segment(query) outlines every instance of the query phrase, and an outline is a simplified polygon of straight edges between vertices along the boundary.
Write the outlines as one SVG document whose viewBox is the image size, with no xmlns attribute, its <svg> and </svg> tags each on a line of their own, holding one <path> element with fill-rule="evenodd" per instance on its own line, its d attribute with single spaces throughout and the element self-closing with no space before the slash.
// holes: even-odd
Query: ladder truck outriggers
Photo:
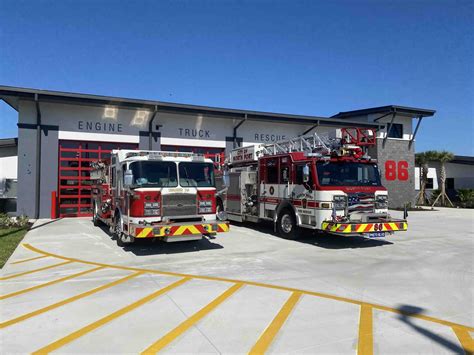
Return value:
<svg viewBox="0 0 474 355">
<path fill-rule="evenodd" d="M 93 202 L 93 224 L 105 223 L 116 238 L 119 245 L 132 243 L 138 238 L 158 238 L 168 242 L 200 239 L 204 236 L 229 231 L 229 226 L 225 219 L 225 212 L 216 213 L 216 192 L 213 161 L 197 154 L 138 150 L 112 150 L 110 162 L 100 161 L 94 162 L 91 173 Z"/>
<path fill-rule="evenodd" d="M 222 187 L 218 199 L 218 206 L 226 210 L 228 219 L 241 222 L 245 221 L 258 222 L 266 220 L 272 221 L 278 234 L 289 239 L 296 239 L 300 227 L 341 236 L 384 237 L 388 233 L 407 230 L 407 221 L 403 219 L 394 219 L 389 214 L 387 189 L 382 186 L 379 172 L 376 162 L 367 155 L 368 148 L 376 144 L 375 129 L 351 127 L 338 129 L 320 136 L 316 133 L 271 144 L 263 144 L 237 148 L 232 151 L 223 170 Z"/>
</svg>

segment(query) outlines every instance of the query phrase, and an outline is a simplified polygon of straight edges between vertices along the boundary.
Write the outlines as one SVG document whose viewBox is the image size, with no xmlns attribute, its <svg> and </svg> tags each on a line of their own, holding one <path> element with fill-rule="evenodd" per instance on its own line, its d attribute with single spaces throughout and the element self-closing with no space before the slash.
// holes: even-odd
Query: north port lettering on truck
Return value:
<svg viewBox="0 0 474 355">
<path fill-rule="evenodd" d="M 232 151 L 230 157 L 230 162 L 235 163 L 241 163 L 256 162 L 261 154 L 262 154 L 262 149 L 261 145 L 251 145 L 253 146 L 241 147 L 243 148 L 238 148 Z"/>
</svg>

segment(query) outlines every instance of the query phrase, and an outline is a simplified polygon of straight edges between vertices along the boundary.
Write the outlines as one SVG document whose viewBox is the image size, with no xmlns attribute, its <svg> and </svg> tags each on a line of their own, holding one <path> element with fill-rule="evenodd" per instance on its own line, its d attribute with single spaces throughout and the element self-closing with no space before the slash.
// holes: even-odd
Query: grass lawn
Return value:
<svg viewBox="0 0 474 355">
<path fill-rule="evenodd" d="M 0 231 L 0 268 L 2 268 L 10 256 L 12 254 L 27 232 L 29 230 L 26 228 L 2 228 Z"/>
</svg>

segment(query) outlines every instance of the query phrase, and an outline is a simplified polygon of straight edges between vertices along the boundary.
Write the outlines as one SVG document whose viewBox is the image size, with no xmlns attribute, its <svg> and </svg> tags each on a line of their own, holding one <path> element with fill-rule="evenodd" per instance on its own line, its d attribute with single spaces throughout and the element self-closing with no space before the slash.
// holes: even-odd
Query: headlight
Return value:
<svg viewBox="0 0 474 355">
<path fill-rule="evenodd" d="M 160 215 L 160 209 L 145 209 L 144 211 L 144 215 L 147 216 L 151 216 Z"/>
<path fill-rule="evenodd" d="M 160 203 L 158 202 L 145 202 L 144 207 L 146 208 L 144 209 L 151 208 L 160 208 Z"/>
<path fill-rule="evenodd" d="M 333 197 L 333 201 L 334 207 L 336 210 L 344 210 L 346 207 L 347 203 L 346 196 L 342 195 L 337 195 Z"/>
<path fill-rule="evenodd" d="M 388 208 L 388 196 L 386 195 L 377 195 L 375 199 L 375 205 L 376 209 L 384 209 Z"/>
<path fill-rule="evenodd" d="M 212 211 L 212 207 L 199 207 L 199 213 L 211 213 Z"/>
</svg>

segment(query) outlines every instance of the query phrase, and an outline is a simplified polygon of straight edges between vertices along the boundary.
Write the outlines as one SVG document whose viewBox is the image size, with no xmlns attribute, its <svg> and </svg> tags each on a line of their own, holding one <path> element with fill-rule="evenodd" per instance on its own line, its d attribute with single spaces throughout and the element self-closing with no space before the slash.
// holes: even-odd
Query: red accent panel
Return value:
<svg viewBox="0 0 474 355">
<path fill-rule="evenodd" d="M 368 224 L 364 230 L 364 232 L 367 232 L 372 228 L 373 224 Z"/>
<path fill-rule="evenodd" d="M 52 191 L 51 196 L 51 219 L 56 219 L 57 217 L 57 200 L 56 191 Z"/>
</svg>

